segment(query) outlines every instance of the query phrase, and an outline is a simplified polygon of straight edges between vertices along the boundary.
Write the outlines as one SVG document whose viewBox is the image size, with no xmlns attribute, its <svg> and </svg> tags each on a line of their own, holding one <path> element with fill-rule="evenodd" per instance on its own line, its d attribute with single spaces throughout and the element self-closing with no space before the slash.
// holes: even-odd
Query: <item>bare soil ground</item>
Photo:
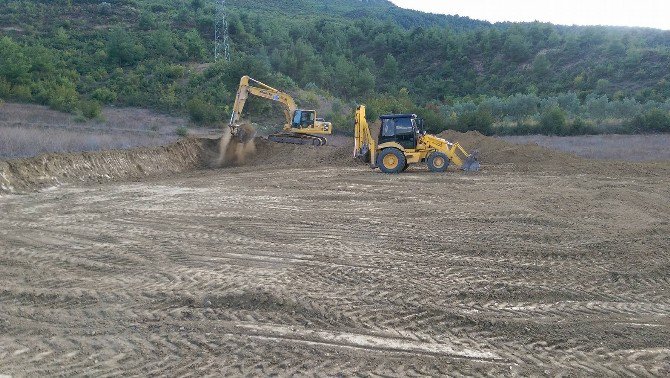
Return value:
<svg viewBox="0 0 670 378">
<path fill-rule="evenodd" d="M 670 134 L 659 134 L 655 135 L 609 135 L 575 136 L 564 137 L 536 135 L 528 136 L 513 136 L 501 137 L 501 139 L 509 142 L 521 144 L 535 144 L 545 147 L 575 154 L 582 157 L 599 159 L 637 161 L 651 161 L 670 160 Z"/>
<path fill-rule="evenodd" d="M 351 161 L 349 146 L 320 148 L 283 146 L 258 141 L 257 155 L 240 167 L 196 170 L 102 184 L 65 186 L 33 194 L 0 196 L 0 375 L 199 375 L 224 373 L 228 375 L 321 374 L 405 376 L 412 375 L 553 375 L 576 376 L 631 375 L 668 376 L 670 364 L 670 163 L 630 163 L 587 160 L 533 146 L 515 145 L 476 134 L 445 134 L 482 153 L 483 169 L 477 173 L 452 172 L 436 175 L 419 166 L 402 175 L 386 176 Z"/>
</svg>

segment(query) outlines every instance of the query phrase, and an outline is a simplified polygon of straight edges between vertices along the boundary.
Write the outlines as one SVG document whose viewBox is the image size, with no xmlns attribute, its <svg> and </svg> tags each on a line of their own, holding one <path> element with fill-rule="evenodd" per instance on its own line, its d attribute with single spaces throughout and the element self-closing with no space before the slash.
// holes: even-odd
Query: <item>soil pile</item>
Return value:
<svg viewBox="0 0 670 378">
<path fill-rule="evenodd" d="M 79 153 L 47 154 L 32 158 L 0 161 L 0 193 L 16 193 L 29 192 L 66 183 L 83 183 L 141 179 L 152 176 L 163 176 L 197 169 L 248 166 L 275 166 L 293 168 L 307 168 L 325 166 L 344 167 L 362 165 L 352 157 L 353 142 L 342 140 L 335 146 L 319 147 L 274 143 L 262 138 L 257 138 L 241 144 L 234 138 L 224 138 L 219 139 L 189 138 L 168 146 L 161 147 Z M 452 142 L 458 142 L 469 152 L 478 151 L 483 170 L 503 170 L 508 172 L 587 173 L 598 173 L 624 170 L 641 175 L 659 175 L 670 171 L 668 163 L 631 163 L 611 161 L 596 161 L 530 144 L 524 145 L 515 144 L 473 132 L 461 133 L 453 131 L 446 131 L 438 135 Z"/>
<path fill-rule="evenodd" d="M 327 146 L 317 147 L 302 145 L 283 144 L 271 142 L 265 139 L 256 138 L 256 154 L 248 160 L 250 165 L 277 165 L 295 167 L 307 167 L 328 165 L 329 166 L 354 166 L 358 164 L 353 157 L 353 146 L 346 145 L 342 146 Z"/>
<path fill-rule="evenodd" d="M 656 176 L 670 171 L 670 166 L 667 162 L 649 163 L 637 163 L 621 161 L 610 161 L 587 159 L 565 152 L 557 151 L 534 144 L 514 144 L 497 138 L 485 136 L 478 132 L 472 131 L 464 133 L 448 130 L 437 135 L 452 142 L 457 142 L 469 152 L 478 151 L 483 170 L 503 170 L 511 172 L 544 172 L 552 174 L 567 173 L 580 173 L 597 174 L 605 172 L 617 172 L 624 171 L 638 175 L 649 175 Z"/>
<path fill-rule="evenodd" d="M 215 168 L 264 165 L 290 167 L 341 166 L 357 165 L 356 161 L 351 157 L 351 146 L 334 147 L 330 146 L 317 147 L 274 143 L 262 138 L 256 138 L 245 143 L 225 137 L 219 139 L 191 138 L 163 147 L 78 153 L 62 153 L 46 154 L 33 158 L 0 161 L 0 193 L 26 193 L 67 183 L 96 183 L 121 180 L 132 180 L 155 176 L 162 176 L 205 168 Z"/>
<path fill-rule="evenodd" d="M 578 163 L 581 159 L 573 155 L 566 153 L 552 150 L 532 144 L 522 145 L 510 143 L 496 138 L 485 136 L 476 131 L 471 131 L 464 133 L 448 130 L 437 135 L 452 142 L 457 142 L 469 152 L 478 151 L 480 160 L 482 164 L 491 166 L 512 164 L 521 167 L 527 167 L 541 165 L 547 168 L 554 167 L 561 167 L 567 164 L 571 164 Z"/>
<path fill-rule="evenodd" d="M 80 183 L 103 182 L 117 180 L 138 179 L 150 176 L 172 174 L 196 169 L 202 166 L 202 151 L 208 145 L 199 139 L 186 139 L 170 145 L 150 148 L 141 148 L 125 150 L 113 150 L 96 152 L 43 154 L 39 157 L 0 161 L 0 193 L 19 193 L 30 192 L 67 183 Z"/>
</svg>

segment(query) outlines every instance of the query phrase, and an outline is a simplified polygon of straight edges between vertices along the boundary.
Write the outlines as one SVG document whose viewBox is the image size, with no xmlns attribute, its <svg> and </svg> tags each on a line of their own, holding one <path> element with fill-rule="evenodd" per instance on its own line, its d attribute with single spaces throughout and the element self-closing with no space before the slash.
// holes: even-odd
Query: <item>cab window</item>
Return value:
<svg viewBox="0 0 670 378">
<path fill-rule="evenodd" d="M 400 118 L 396 120 L 396 126 L 395 124 L 396 131 L 395 131 L 397 135 L 403 135 L 410 134 L 414 133 L 414 119 L 410 118 Z"/>
<path fill-rule="evenodd" d="M 383 119 L 382 122 L 382 136 L 386 137 L 390 137 L 395 135 L 395 120 L 393 119 Z"/>
<path fill-rule="evenodd" d="M 296 111 L 294 115 L 293 122 L 293 127 L 298 126 L 301 124 L 301 120 L 302 112 L 298 111 Z"/>
<path fill-rule="evenodd" d="M 314 123 L 314 119 L 315 113 L 313 112 L 306 111 L 302 113 L 303 118 L 302 121 L 305 126 L 312 126 Z"/>
</svg>

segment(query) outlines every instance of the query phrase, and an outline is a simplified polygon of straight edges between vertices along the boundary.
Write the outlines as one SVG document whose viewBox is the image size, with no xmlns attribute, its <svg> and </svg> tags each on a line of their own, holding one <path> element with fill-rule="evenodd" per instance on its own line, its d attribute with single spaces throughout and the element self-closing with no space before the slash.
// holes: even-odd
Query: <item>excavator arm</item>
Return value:
<svg viewBox="0 0 670 378">
<path fill-rule="evenodd" d="M 283 130 L 290 130 L 292 117 L 297 108 L 296 104 L 291 96 L 252 78 L 248 76 L 244 76 L 241 78 L 229 124 L 233 135 L 243 139 L 241 135 L 238 135 L 239 121 L 243 110 L 247 100 L 250 95 L 278 102 L 282 104 L 286 122 Z M 256 84 L 254 87 L 250 83 Z"/>
</svg>

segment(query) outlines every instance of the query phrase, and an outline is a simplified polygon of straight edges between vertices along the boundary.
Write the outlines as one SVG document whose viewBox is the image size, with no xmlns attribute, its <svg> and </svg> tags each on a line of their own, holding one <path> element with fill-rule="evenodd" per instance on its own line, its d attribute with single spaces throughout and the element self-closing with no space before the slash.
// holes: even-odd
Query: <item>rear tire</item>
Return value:
<svg viewBox="0 0 670 378">
<path fill-rule="evenodd" d="M 405 156 L 403 152 L 395 148 L 388 148 L 383 150 L 382 151 L 377 160 L 377 164 L 381 171 L 385 173 L 391 174 L 395 174 L 400 173 L 407 164 Z"/>
<path fill-rule="evenodd" d="M 449 165 L 450 161 L 446 154 L 439 152 L 434 152 L 427 158 L 427 165 L 431 172 L 445 172 Z"/>
</svg>

